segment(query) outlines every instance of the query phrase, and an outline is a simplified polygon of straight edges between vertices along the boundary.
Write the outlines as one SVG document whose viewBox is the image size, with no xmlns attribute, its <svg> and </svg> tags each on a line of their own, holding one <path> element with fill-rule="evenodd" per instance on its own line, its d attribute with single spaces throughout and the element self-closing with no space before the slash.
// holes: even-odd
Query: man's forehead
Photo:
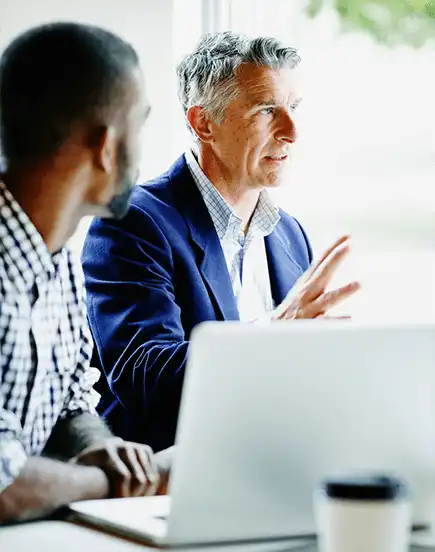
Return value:
<svg viewBox="0 0 435 552">
<path fill-rule="evenodd" d="M 141 72 L 138 72 L 132 84 L 133 88 L 133 98 L 132 96 L 134 110 L 137 112 L 137 116 L 143 121 L 147 119 L 151 111 L 151 107 L 146 88 L 145 81 Z"/>
<path fill-rule="evenodd" d="M 151 110 L 151 106 L 143 84 L 141 83 L 140 85 L 136 85 L 134 93 L 130 97 L 127 119 L 133 126 L 132 128 L 139 128 L 146 123 L 149 117 Z"/>
<path fill-rule="evenodd" d="M 265 67 L 249 66 L 240 71 L 238 75 L 238 82 L 241 95 L 250 102 L 257 103 L 255 102 L 266 100 L 269 95 L 271 100 L 275 97 L 283 99 L 290 97 L 298 97 L 301 95 L 300 86 L 300 80 L 297 69 L 284 68 L 282 69 L 270 69 Z"/>
<path fill-rule="evenodd" d="M 140 68 L 135 68 L 129 75 L 126 81 L 126 85 L 127 93 L 130 97 L 133 102 L 140 103 L 147 103 L 147 97 L 145 80 L 142 72 Z"/>
</svg>

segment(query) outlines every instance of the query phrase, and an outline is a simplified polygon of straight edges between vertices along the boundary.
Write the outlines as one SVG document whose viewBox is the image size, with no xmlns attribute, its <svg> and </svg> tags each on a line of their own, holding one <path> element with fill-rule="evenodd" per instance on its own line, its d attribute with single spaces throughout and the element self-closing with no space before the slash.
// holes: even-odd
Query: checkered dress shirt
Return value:
<svg viewBox="0 0 435 552">
<path fill-rule="evenodd" d="M 210 214 L 222 247 L 230 276 L 238 308 L 240 319 L 244 321 L 251 321 L 262 317 L 274 308 L 264 238 L 272 232 L 280 219 L 278 209 L 272 202 L 266 190 L 261 191 L 258 202 L 253 214 L 246 237 L 241 227 L 242 220 L 236 215 L 231 207 L 204 173 L 193 153 L 189 150 L 185 155 L 188 166 Z"/>
<path fill-rule="evenodd" d="M 88 372 L 92 347 L 85 312 L 81 267 L 66 248 L 52 256 L 39 233 L 4 185 L 0 181 L 0 492 L 10 485 L 18 475 L 28 456 L 41 454 L 57 420 L 86 412 L 94 412 L 95 398 Z"/>
</svg>

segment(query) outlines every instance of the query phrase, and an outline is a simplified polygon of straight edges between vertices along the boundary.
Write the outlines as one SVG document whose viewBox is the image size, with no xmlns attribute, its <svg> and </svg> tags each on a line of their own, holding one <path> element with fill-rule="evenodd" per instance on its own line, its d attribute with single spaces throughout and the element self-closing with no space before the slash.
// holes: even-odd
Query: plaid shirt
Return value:
<svg viewBox="0 0 435 552">
<path fill-rule="evenodd" d="M 249 321 L 260 318 L 273 309 L 274 305 L 271 292 L 270 281 L 264 238 L 272 232 L 280 219 L 278 209 L 272 202 L 266 190 L 261 191 L 258 202 L 254 211 L 246 236 L 241 228 L 242 221 L 234 212 L 228 203 L 206 176 L 192 152 L 188 150 L 185 155 L 188 166 L 210 214 L 223 250 L 239 312 L 240 320 Z"/>
<path fill-rule="evenodd" d="M 39 233 L 1 181 L 0 183 L 0 492 L 10 485 L 18 475 L 28 456 L 41 453 L 58 419 L 72 416 L 85 412 L 94 412 L 95 398 L 88 372 L 92 348 L 86 317 L 80 263 L 73 261 L 71 254 L 66 248 L 52 256 Z"/>
</svg>

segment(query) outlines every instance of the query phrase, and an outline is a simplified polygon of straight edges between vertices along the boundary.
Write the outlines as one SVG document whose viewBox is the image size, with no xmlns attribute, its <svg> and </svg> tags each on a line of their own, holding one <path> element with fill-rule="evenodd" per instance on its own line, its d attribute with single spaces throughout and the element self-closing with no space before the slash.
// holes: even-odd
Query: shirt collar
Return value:
<svg viewBox="0 0 435 552">
<path fill-rule="evenodd" d="M 61 258 L 63 251 L 52 256 L 41 235 L 2 181 L 0 179 L 0 240 L 4 255 L 8 260 L 8 268 L 13 275 L 16 283 L 21 287 L 27 289 L 31 288 L 35 280 L 39 279 L 47 275 L 54 276 Z"/>
<path fill-rule="evenodd" d="M 242 220 L 235 214 L 231 206 L 219 192 L 203 171 L 192 151 L 188 150 L 185 154 L 186 162 L 207 207 L 217 232 L 219 239 L 230 238 L 238 240 L 241 229 Z M 260 192 L 259 199 L 250 224 L 249 233 L 263 236 L 267 236 L 273 231 L 280 219 L 279 210 L 265 189 Z"/>
</svg>

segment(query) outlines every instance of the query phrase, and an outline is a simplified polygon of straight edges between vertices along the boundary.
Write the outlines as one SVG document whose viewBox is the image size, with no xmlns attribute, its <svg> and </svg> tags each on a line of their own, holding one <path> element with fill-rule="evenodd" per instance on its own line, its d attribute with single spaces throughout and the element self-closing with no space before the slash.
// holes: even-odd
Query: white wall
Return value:
<svg viewBox="0 0 435 552">
<path fill-rule="evenodd" d="M 113 0 L 106 2 L 95 0 L 39 0 L 32 2 L 25 0 L 0 0 L 0 48 L 2 49 L 14 36 L 30 26 L 53 20 L 71 20 L 99 25 L 115 32 L 133 44 L 140 56 L 146 79 L 152 111 L 144 137 L 144 159 L 141 174 L 145 177 L 156 175 L 172 161 L 173 153 L 166 143 L 172 134 L 172 110 L 174 106 L 173 67 L 173 0 Z"/>
</svg>

